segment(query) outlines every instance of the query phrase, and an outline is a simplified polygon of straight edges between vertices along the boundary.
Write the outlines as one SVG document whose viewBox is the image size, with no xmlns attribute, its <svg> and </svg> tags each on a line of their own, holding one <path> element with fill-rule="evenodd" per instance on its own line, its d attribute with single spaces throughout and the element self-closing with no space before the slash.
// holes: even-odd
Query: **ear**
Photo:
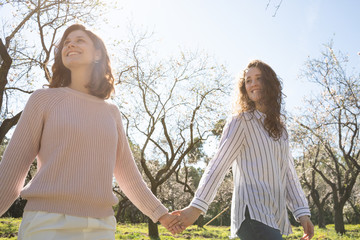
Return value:
<svg viewBox="0 0 360 240">
<path fill-rule="evenodd" d="M 102 59 L 102 54 L 100 49 L 96 49 L 95 54 L 95 61 L 98 61 Z"/>
</svg>

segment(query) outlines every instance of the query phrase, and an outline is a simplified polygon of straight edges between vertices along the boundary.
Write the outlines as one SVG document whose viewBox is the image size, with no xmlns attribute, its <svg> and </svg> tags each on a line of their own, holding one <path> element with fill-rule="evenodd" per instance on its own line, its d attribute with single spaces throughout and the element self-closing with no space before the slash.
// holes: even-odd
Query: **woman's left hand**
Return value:
<svg viewBox="0 0 360 240">
<path fill-rule="evenodd" d="M 310 240 L 314 235 L 314 226 L 312 222 L 311 221 L 309 216 L 302 216 L 298 218 L 304 230 L 304 234 L 301 240 Z"/>
<path fill-rule="evenodd" d="M 174 235 L 179 233 L 183 231 L 186 228 L 184 228 L 180 225 L 178 225 L 179 221 L 179 216 L 175 215 L 172 215 L 168 213 L 167 213 L 159 218 L 159 222 L 168 230 Z"/>
</svg>

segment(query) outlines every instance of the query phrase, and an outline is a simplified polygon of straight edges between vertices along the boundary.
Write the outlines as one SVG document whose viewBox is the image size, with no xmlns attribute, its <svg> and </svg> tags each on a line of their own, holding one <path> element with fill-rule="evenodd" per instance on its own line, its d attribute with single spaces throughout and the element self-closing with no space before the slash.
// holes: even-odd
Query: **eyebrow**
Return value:
<svg viewBox="0 0 360 240">
<path fill-rule="evenodd" d="M 83 36 L 76 36 L 75 39 L 81 39 L 79 38 L 85 39 L 85 37 Z M 69 40 L 69 37 L 68 37 L 63 41 L 66 42 L 64 41 Z"/>
</svg>

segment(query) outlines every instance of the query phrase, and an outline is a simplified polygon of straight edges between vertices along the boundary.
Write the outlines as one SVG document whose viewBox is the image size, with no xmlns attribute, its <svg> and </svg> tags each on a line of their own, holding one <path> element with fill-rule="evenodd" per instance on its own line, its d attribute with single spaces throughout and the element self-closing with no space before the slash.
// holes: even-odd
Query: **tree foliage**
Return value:
<svg viewBox="0 0 360 240">
<path fill-rule="evenodd" d="M 94 21 L 97 15 L 96 10 L 102 5 L 96 0 L 74 0 L 70 1 L 54 0 L 16 0 L 12 1 L 2 1 L 0 6 L 3 12 L 9 12 L 2 29 L 0 43 L 0 109 L 1 120 L 0 133 L 0 141 L 2 141 L 7 133 L 17 122 L 20 116 L 23 105 L 16 108 L 16 99 L 24 97 L 20 93 L 28 94 L 40 86 L 47 83 L 51 77 L 50 65 L 55 44 L 63 27 L 71 23 L 80 22 L 85 22 L 88 24 Z"/>
<path fill-rule="evenodd" d="M 138 145 L 141 153 L 140 160 L 141 167 L 150 183 L 150 187 L 153 193 L 157 196 L 159 187 L 166 182 L 183 163 L 190 160 L 189 155 L 197 156 L 196 147 L 210 135 L 210 131 L 215 121 L 223 114 L 220 98 L 228 95 L 228 77 L 225 67 L 217 64 L 205 53 L 194 51 L 180 51 L 179 55 L 165 59 L 155 58 L 156 54 L 147 52 L 146 46 L 149 36 L 145 34 L 139 35 L 134 34 L 131 46 L 125 48 L 120 60 L 123 64 L 122 70 L 119 74 L 118 100 L 126 122 L 128 136 L 130 140 Z M 150 236 L 157 236 L 157 231 L 151 232 L 156 226 L 149 222 Z"/>
<path fill-rule="evenodd" d="M 321 57 L 317 59 L 309 59 L 303 72 L 302 76 L 313 82 L 321 88 L 321 93 L 313 97 L 306 99 L 306 105 L 307 109 L 300 115 L 295 118 L 295 121 L 299 126 L 293 135 L 297 136 L 295 141 L 302 143 L 308 153 L 316 154 L 307 159 L 312 168 L 331 189 L 332 199 L 334 206 L 335 227 L 337 232 L 344 233 L 343 208 L 350 197 L 354 186 L 358 178 L 360 171 L 359 165 L 360 159 L 359 123 L 358 116 L 360 116 L 359 99 L 360 93 L 359 76 L 357 73 L 349 72 L 347 68 L 348 58 L 340 52 L 336 54 L 331 43 L 326 45 Z M 321 196 L 325 196 L 329 193 L 324 192 Z"/>
</svg>

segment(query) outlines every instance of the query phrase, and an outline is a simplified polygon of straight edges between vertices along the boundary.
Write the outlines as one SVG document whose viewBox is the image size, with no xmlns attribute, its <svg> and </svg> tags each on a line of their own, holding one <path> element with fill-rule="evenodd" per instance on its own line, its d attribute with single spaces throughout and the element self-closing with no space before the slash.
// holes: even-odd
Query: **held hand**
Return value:
<svg viewBox="0 0 360 240">
<path fill-rule="evenodd" d="M 194 223 L 200 215 L 202 211 L 194 207 L 190 206 L 181 210 L 175 211 L 170 214 L 175 215 L 177 215 L 179 218 L 180 223 L 178 223 L 182 226 L 183 230 Z M 171 228 L 177 225 L 175 225 L 175 224 L 168 226 Z"/>
<path fill-rule="evenodd" d="M 178 224 L 180 220 L 179 221 L 179 216 L 175 215 L 172 215 L 168 213 L 165 214 L 159 218 L 159 222 L 169 231 L 174 235 L 183 231 L 186 228 L 182 228 L 180 224 Z"/>
<path fill-rule="evenodd" d="M 310 240 L 314 235 L 314 227 L 309 217 L 310 216 L 301 216 L 299 219 L 302 226 L 304 230 L 304 234 L 301 240 Z"/>
</svg>

